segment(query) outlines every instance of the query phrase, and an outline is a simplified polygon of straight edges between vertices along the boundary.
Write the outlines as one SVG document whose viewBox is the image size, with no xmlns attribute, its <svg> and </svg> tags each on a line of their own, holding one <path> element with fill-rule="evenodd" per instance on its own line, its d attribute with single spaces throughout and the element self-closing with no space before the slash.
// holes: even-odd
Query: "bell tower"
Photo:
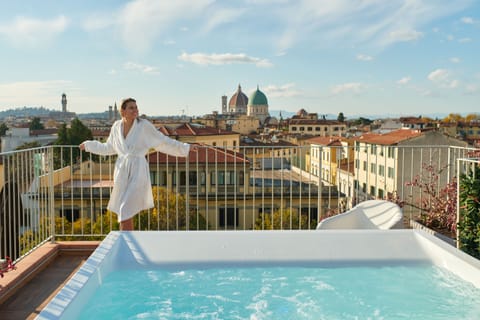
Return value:
<svg viewBox="0 0 480 320">
<path fill-rule="evenodd" d="M 65 92 L 64 94 L 63 92 L 61 101 L 62 107 L 62 112 L 65 113 L 67 112 L 67 100 Z"/>
</svg>

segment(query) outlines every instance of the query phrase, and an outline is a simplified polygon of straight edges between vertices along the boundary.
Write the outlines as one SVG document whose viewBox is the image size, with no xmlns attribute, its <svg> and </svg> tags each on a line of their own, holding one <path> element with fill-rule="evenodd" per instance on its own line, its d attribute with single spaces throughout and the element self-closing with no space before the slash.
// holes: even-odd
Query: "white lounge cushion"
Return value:
<svg viewBox="0 0 480 320">
<path fill-rule="evenodd" d="M 325 219 L 319 222 L 316 229 L 382 229 L 403 228 L 403 213 L 400 207 L 394 203 L 384 200 L 369 200 L 360 203 L 353 208 L 343 213 Z"/>
</svg>

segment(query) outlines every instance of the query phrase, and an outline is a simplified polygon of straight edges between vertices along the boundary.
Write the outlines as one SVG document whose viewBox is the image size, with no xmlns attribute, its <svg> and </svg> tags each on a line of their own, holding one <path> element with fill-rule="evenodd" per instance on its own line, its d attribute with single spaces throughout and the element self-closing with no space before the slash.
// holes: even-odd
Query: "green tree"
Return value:
<svg viewBox="0 0 480 320">
<path fill-rule="evenodd" d="M 70 144 L 75 146 L 86 140 L 91 140 L 93 137 L 91 130 L 87 127 L 77 118 L 73 119 L 75 120 L 72 120 L 70 128 L 67 132 L 67 136 Z"/>
<path fill-rule="evenodd" d="M 160 187 L 153 187 L 153 195 L 155 206 L 151 211 L 144 211 L 135 217 L 134 222 L 135 228 L 138 228 L 139 223 L 142 230 L 186 230 L 187 222 L 187 212 L 186 199 L 185 195 L 179 194 L 172 192 L 167 192 L 167 189 Z M 207 230 L 207 223 L 205 218 L 201 215 L 196 213 L 195 208 L 191 207 L 188 213 L 188 230 Z"/>
<path fill-rule="evenodd" d="M 8 129 L 7 125 L 5 123 L 1 123 L 0 126 L 0 136 L 4 136 L 6 133 L 6 132 Z"/>
<path fill-rule="evenodd" d="M 63 124 L 58 131 L 58 137 L 54 144 L 58 146 L 71 146 L 69 149 L 65 148 L 57 148 L 54 150 L 55 154 L 54 159 L 56 168 L 62 167 L 66 165 L 69 165 L 79 158 L 80 154 L 79 144 L 84 141 L 94 139 L 91 130 L 87 127 L 76 117 L 71 123 L 70 128 L 67 128 L 66 124 Z M 82 158 L 85 159 L 89 157 L 88 153 L 82 151 Z M 97 159 L 97 156 L 92 156 L 92 159 Z"/>
<path fill-rule="evenodd" d="M 29 125 L 29 129 L 32 130 L 40 130 L 44 129 L 44 125 L 41 123 L 40 118 L 36 117 L 34 117 L 30 123 Z"/>
<path fill-rule="evenodd" d="M 478 172 L 480 172 L 480 166 L 477 165 L 469 174 L 462 176 L 460 180 L 460 192 L 459 196 L 460 206 L 460 222 L 458 223 L 459 235 L 459 244 L 460 249 L 476 258 L 480 258 L 480 179 L 478 176 Z"/>
<path fill-rule="evenodd" d="M 36 148 L 41 146 L 38 141 L 34 141 L 32 142 L 27 142 L 17 147 L 15 150 L 23 150 L 27 149 Z"/>
<path fill-rule="evenodd" d="M 337 120 L 340 122 L 344 122 L 345 120 L 345 118 L 343 112 L 340 112 L 338 115 Z"/>
<path fill-rule="evenodd" d="M 276 210 L 273 214 L 273 218 L 271 213 L 265 213 L 261 214 L 259 218 L 256 219 L 255 224 L 255 230 L 275 230 L 306 229 L 312 229 L 316 227 L 317 223 L 315 220 L 310 221 L 310 227 L 308 221 L 308 215 L 303 214 L 299 214 L 297 210 L 293 209 L 294 210 L 288 209 L 282 210 Z"/>
</svg>

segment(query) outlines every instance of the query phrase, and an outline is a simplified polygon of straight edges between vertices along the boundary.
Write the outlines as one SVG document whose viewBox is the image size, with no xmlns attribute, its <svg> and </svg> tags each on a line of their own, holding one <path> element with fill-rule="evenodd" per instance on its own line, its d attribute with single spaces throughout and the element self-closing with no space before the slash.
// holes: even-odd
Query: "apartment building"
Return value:
<svg viewBox="0 0 480 320">
<path fill-rule="evenodd" d="M 450 137 L 436 130 L 426 131 L 407 129 L 401 129 L 383 134 L 368 133 L 355 138 L 354 161 L 355 186 L 357 201 L 374 198 L 384 198 L 395 193 L 403 199 L 415 199 L 414 190 L 406 186 L 405 182 L 412 181 L 417 175 L 421 174 L 425 165 L 432 165 L 438 169 L 441 181 L 448 181 L 450 172 L 448 167 L 451 163 L 451 146 L 467 147 L 467 143 L 463 141 Z"/>
<path fill-rule="evenodd" d="M 337 185 L 338 181 L 338 170 L 341 164 L 347 163 L 349 159 L 353 159 L 353 148 L 351 148 L 351 140 L 336 136 L 331 136 L 327 137 L 315 137 L 308 140 L 310 146 L 309 159 L 307 162 L 307 171 L 317 177 L 321 177 L 322 182 L 332 185 Z"/>
<path fill-rule="evenodd" d="M 230 149 L 231 150 L 238 150 L 240 143 L 240 134 L 236 132 L 224 130 L 203 125 L 190 123 L 184 123 L 177 126 L 166 126 L 164 125 L 158 126 L 159 131 L 171 138 L 188 143 L 194 143 L 198 144 Z"/>
</svg>

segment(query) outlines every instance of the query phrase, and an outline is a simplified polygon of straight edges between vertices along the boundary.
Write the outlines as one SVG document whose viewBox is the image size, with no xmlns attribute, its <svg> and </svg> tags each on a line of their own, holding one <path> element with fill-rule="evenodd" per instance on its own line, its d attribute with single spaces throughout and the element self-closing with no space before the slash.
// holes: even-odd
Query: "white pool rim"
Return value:
<svg viewBox="0 0 480 320">
<path fill-rule="evenodd" d="M 416 263 L 429 263 L 445 268 L 480 289 L 480 261 L 464 253 L 432 235 L 421 230 L 404 229 L 402 230 L 327 230 L 253 231 L 155 231 L 111 232 L 82 266 L 41 312 L 36 319 L 73 319 L 79 314 L 91 295 L 102 282 L 102 278 L 112 271 L 123 268 L 145 268 L 166 265 L 191 265 L 228 264 L 233 265 L 267 263 L 272 264 L 276 263 L 342 265 L 369 263 L 395 264 Z"/>
</svg>

